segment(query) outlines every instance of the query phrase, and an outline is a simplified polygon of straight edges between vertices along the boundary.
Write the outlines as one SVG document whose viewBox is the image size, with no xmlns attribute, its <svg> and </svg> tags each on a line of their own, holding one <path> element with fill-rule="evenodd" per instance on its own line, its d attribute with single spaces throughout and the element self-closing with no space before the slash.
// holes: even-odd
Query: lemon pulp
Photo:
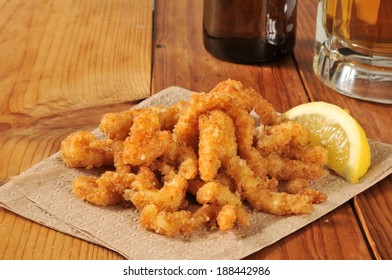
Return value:
<svg viewBox="0 0 392 280">
<path fill-rule="evenodd" d="M 309 131 L 312 141 L 316 144 L 322 145 L 328 149 L 328 161 L 327 166 L 348 181 L 355 184 L 367 171 L 370 165 L 371 158 L 369 144 L 363 129 L 359 124 L 348 112 L 337 106 L 326 102 L 311 102 L 294 107 L 282 115 L 284 117 L 300 123 Z"/>
</svg>

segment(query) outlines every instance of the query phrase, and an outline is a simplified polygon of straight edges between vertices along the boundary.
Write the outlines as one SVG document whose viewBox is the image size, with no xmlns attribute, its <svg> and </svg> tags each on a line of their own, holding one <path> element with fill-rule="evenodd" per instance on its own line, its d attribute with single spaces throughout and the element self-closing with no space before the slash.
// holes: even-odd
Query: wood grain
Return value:
<svg viewBox="0 0 392 280">
<path fill-rule="evenodd" d="M 370 138 L 391 143 L 392 131 L 388 129 L 392 120 L 391 107 L 353 100 L 335 93 L 318 81 L 312 70 L 316 1 L 298 1 L 298 23 L 296 53 L 275 63 L 254 65 L 240 65 L 217 60 L 203 48 L 201 23 L 203 0 L 186 1 L 156 0 L 153 22 L 151 0 L 92 0 L 82 1 L 30 0 L 0 0 L 0 57 L 2 64 L 0 71 L 0 185 L 36 163 L 58 151 L 61 140 L 72 131 L 79 129 L 92 129 L 96 127 L 103 113 L 129 108 L 137 100 L 170 86 L 179 86 L 196 91 L 207 91 L 217 83 L 228 78 L 239 80 L 258 91 L 280 111 L 310 100 L 323 100 L 348 108 L 364 127 Z M 247 257 L 248 259 L 392 259 L 391 202 L 392 198 L 391 175 L 377 185 L 325 216 L 272 245 Z M 107 249 L 34 223 L 0 207 L 0 259 L 123 259 L 123 257 Z"/>
<path fill-rule="evenodd" d="M 150 52 L 152 25 L 151 1 L 126 1 L 122 0 L 110 1 L 53 1 L 34 0 L 30 1 L 6 1 L 0 11 L 4 16 L 1 26 L 3 44 L 0 50 L 2 61 L 1 78 L 1 104 L 3 112 L 9 103 L 9 113 L 16 114 L 9 117 L 11 124 L 28 121 L 31 115 L 38 117 L 46 116 L 48 111 L 65 112 L 70 106 L 74 109 L 91 107 L 92 99 L 95 106 L 143 98 L 149 95 L 151 64 L 151 56 Z"/>
<path fill-rule="evenodd" d="M 2 241 L 0 244 L 0 259 L 4 260 L 11 259 L 27 260 L 32 259 L 50 259 L 54 260 L 69 259 L 125 259 L 116 253 L 107 249 L 59 232 L 37 224 L 31 221 L 22 218 L 13 213 L 0 208 L 0 223 L 2 227 L 6 227 L 10 229 L 9 231 L 0 230 L 0 237 Z"/>
<path fill-rule="evenodd" d="M 272 245 L 247 257 L 246 259 L 292 259 L 297 260 L 304 259 L 327 260 L 352 259 L 367 259 L 371 258 L 367 245 L 354 218 L 352 220 L 353 213 L 350 204 L 346 203 L 331 213 L 327 214 L 318 220 L 283 239 L 279 242 L 279 246 Z M 344 247 L 341 247 L 342 242 L 346 244 Z"/>
<path fill-rule="evenodd" d="M 63 117 L 85 110 L 85 118 L 76 120 L 77 126 L 89 126 L 96 124 L 101 114 L 97 109 L 106 105 L 139 99 L 149 96 L 150 92 L 152 21 L 152 4 L 150 0 L 138 1 L 130 1 L 118 0 L 109 2 L 105 1 L 51 1 L 34 0 L 30 1 L 4 1 L 0 7 L 1 19 L 0 25 L 1 33 L 0 57 L 2 64 L 0 71 L 0 141 L 3 158 L 0 168 L 0 182 L 14 175 L 54 152 L 59 141 L 70 128 L 75 129 L 75 121 Z M 20 166 L 11 165 L 8 169 L 10 157 L 21 162 Z M 57 135 L 54 129 L 67 129 Z M 37 153 L 37 158 L 31 157 L 28 152 Z M 35 152 L 36 148 L 47 149 L 43 152 Z M 29 157 L 30 161 L 26 162 L 22 159 Z M 46 138 L 44 133 L 50 133 Z"/>
<path fill-rule="evenodd" d="M 392 144 L 392 131 L 389 126 L 392 122 L 392 106 L 362 101 L 354 99 L 341 95 L 322 84 L 315 75 L 312 68 L 314 36 L 315 34 L 315 22 L 317 10 L 317 1 L 298 1 L 299 16 L 297 37 L 298 42 L 295 54 L 301 75 L 308 93 L 312 100 L 322 100 L 347 108 L 363 127 L 368 137 L 374 140 Z M 372 249 L 372 255 L 379 259 L 392 259 L 392 229 L 390 217 L 392 217 L 392 210 L 391 206 L 392 200 L 392 177 L 391 175 L 386 178 L 368 190 L 354 198 L 354 206 L 360 222 L 367 239 Z"/>
<path fill-rule="evenodd" d="M 0 70 L 0 185 L 42 160 L 58 151 L 61 140 L 72 131 L 79 129 L 93 129 L 97 126 L 101 117 L 105 112 L 121 110 L 131 106 L 132 102 L 149 96 L 151 79 L 152 0 L 89 0 L 85 1 L 29 0 L 1 0 L 0 5 L 0 58 L 2 66 Z M 38 225 L 0 207 L 0 259 L 117 259 L 122 257 L 109 250 Z"/>
<path fill-rule="evenodd" d="M 154 93 L 173 85 L 200 92 L 208 91 L 219 82 L 228 79 L 240 80 L 246 87 L 252 87 L 273 103 L 277 110 L 282 111 L 299 104 L 307 101 L 307 97 L 303 88 L 292 58 L 288 57 L 279 62 L 262 65 L 245 65 L 235 64 L 219 60 L 212 56 L 204 49 L 202 35 L 202 15 L 203 1 L 177 1 L 175 5 L 170 1 L 156 1 L 155 8 L 155 18 L 154 22 L 155 38 L 153 45 L 154 54 L 152 92 Z"/>
<path fill-rule="evenodd" d="M 297 68 L 298 58 L 288 57 L 276 63 L 253 65 L 243 65 L 230 63 L 219 60 L 210 55 L 204 48 L 202 41 L 202 1 L 176 1 L 175 6 L 171 0 L 161 0 L 156 2 L 154 23 L 156 36 L 153 45 L 154 54 L 152 91 L 156 92 L 166 87 L 174 85 L 184 87 L 196 91 L 207 91 L 220 81 L 230 78 L 238 80 L 258 91 L 274 105 L 278 111 L 284 111 L 296 105 L 307 102 L 309 98 L 301 76 Z M 369 253 L 366 242 L 351 207 L 347 204 L 328 215 L 326 223 L 323 218 L 261 251 L 251 255 L 247 259 L 368 259 L 372 257 Z M 302 49 L 305 43 L 300 40 L 297 45 L 297 49 Z M 308 47 L 307 52 L 313 53 Z"/>
<path fill-rule="evenodd" d="M 354 206 L 358 214 L 359 220 L 362 224 L 370 246 L 376 259 L 381 259 L 392 260 L 392 243 L 391 239 L 392 227 L 391 203 L 392 199 L 392 194 L 390 190 L 392 186 L 391 180 L 384 180 L 375 186 L 370 190 L 363 193 L 354 199 Z"/>
</svg>

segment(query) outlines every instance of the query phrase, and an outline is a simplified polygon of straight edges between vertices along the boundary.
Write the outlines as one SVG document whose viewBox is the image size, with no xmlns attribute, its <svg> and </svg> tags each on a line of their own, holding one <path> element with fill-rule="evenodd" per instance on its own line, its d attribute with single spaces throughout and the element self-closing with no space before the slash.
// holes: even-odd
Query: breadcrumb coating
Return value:
<svg viewBox="0 0 392 280">
<path fill-rule="evenodd" d="M 255 91 L 234 80 L 220 82 L 208 93 L 193 93 L 188 101 L 182 101 L 167 107 L 155 106 L 144 109 L 133 109 L 103 115 L 99 127 L 107 138 L 98 140 L 91 132 L 80 131 L 70 135 L 61 143 L 61 154 L 64 162 L 68 167 L 89 169 L 108 165 L 112 168 L 96 178 L 83 176 L 77 177 L 72 183 L 73 193 L 81 199 L 98 206 L 114 205 L 123 202 L 133 205 L 140 213 L 140 223 L 145 229 L 171 237 L 179 235 L 188 237 L 196 230 L 202 228 L 218 229 L 224 231 L 250 226 L 252 211 L 261 211 L 277 215 L 309 214 L 313 209 L 313 204 L 324 202 L 328 198 L 322 191 L 312 188 L 312 181 L 324 175 L 328 156 L 326 148 L 313 144 L 307 131 L 299 124 L 281 119 L 271 104 Z M 258 114 L 258 121 L 254 120 L 253 113 Z"/>
</svg>

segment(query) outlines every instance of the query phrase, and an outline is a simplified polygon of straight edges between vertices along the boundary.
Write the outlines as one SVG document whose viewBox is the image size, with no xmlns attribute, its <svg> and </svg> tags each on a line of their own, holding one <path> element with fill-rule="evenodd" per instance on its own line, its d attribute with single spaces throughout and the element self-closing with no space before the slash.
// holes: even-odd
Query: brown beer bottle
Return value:
<svg viewBox="0 0 392 280">
<path fill-rule="evenodd" d="M 205 48 L 214 56 L 221 59 L 233 62 L 247 64 L 274 61 L 292 52 L 295 44 L 296 16 L 297 0 L 204 0 L 203 15 L 203 39 Z"/>
</svg>

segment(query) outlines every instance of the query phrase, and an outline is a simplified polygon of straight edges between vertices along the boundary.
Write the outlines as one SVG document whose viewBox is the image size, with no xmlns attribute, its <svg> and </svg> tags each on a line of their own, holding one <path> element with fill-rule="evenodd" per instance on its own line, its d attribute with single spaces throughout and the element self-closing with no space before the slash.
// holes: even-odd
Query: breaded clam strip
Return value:
<svg viewBox="0 0 392 280">
<path fill-rule="evenodd" d="M 328 154 L 327 149 L 312 144 L 309 134 L 303 126 L 291 121 L 283 121 L 280 124 L 265 128 L 261 135 L 256 136 L 257 141 L 256 146 L 260 155 L 254 154 L 254 161 L 264 166 L 267 174 L 280 180 L 289 180 L 302 178 L 311 179 L 315 179 L 321 177 L 324 173 L 324 166 L 327 162 L 328 158 Z"/>
<path fill-rule="evenodd" d="M 189 145 L 197 149 L 198 143 L 198 121 L 200 116 L 205 113 L 214 109 L 223 109 L 224 105 L 230 103 L 232 99 L 228 96 L 216 98 L 212 98 L 207 94 L 201 94 L 195 93 L 191 95 L 191 99 L 187 106 L 184 109 L 177 123 L 174 128 L 173 132 L 175 136 L 177 141 L 182 144 Z"/>
<path fill-rule="evenodd" d="M 140 221 L 143 227 L 151 231 L 164 235 L 172 237 L 181 234 L 185 236 L 190 236 L 195 229 L 199 228 L 208 223 L 216 221 L 216 207 L 209 205 L 203 205 L 194 212 L 184 210 L 180 210 L 172 212 L 163 210 L 161 212 L 155 204 L 149 204 L 142 209 L 140 215 Z"/>
<path fill-rule="evenodd" d="M 81 176 L 73 180 L 72 185 L 74 194 L 80 198 L 89 202 L 95 205 L 101 206 L 114 205 L 122 201 L 122 195 L 125 189 L 130 188 L 132 183 L 135 179 L 135 175 L 131 173 L 120 173 L 108 171 L 102 174 L 100 178 L 89 177 Z"/>
<path fill-rule="evenodd" d="M 302 194 L 307 196 L 311 199 L 312 203 L 320 203 L 324 202 L 327 198 L 326 194 L 320 191 L 310 188 L 309 184 L 310 186 L 309 180 L 303 179 L 295 179 L 285 183 L 283 186 L 285 192 L 292 194 Z"/>
<path fill-rule="evenodd" d="M 214 182 L 209 182 L 200 187 L 197 193 L 196 199 L 200 204 L 204 204 L 208 203 L 213 204 L 220 208 L 220 213 L 223 213 L 218 215 L 219 218 L 218 223 L 220 230 L 227 230 L 232 228 L 237 221 L 240 225 L 249 226 L 250 222 L 248 213 L 246 211 L 243 207 L 242 202 L 240 196 L 230 191 L 229 187 L 218 182 L 212 181 Z"/>
<path fill-rule="evenodd" d="M 70 167 L 84 167 L 87 169 L 91 169 L 94 167 L 100 167 L 104 165 L 113 165 L 113 155 L 111 143 L 111 140 L 101 140 L 97 139 L 93 133 L 85 131 L 77 131 L 79 132 L 72 133 L 61 142 L 60 152 L 63 160 L 66 165 Z"/>
<path fill-rule="evenodd" d="M 134 118 L 132 127 L 131 128 L 130 136 L 125 139 L 123 143 L 123 160 L 125 164 L 128 164 L 133 166 L 144 165 L 148 166 L 157 158 L 163 154 L 168 148 L 171 142 L 173 141 L 171 133 L 168 131 L 161 131 L 161 126 L 157 110 L 147 109 Z"/>
<path fill-rule="evenodd" d="M 325 173 L 324 167 L 317 164 L 312 163 L 308 163 L 297 160 L 292 160 L 287 158 L 283 158 L 275 154 L 272 154 L 265 157 L 264 162 L 267 169 L 267 174 L 279 180 L 290 180 L 303 178 L 304 179 L 316 179 L 322 177 Z"/>
<path fill-rule="evenodd" d="M 222 92 L 226 92 L 233 96 L 238 104 L 249 112 L 253 109 L 259 115 L 261 123 L 268 125 L 275 124 L 278 120 L 278 116 L 273 106 L 265 99 L 251 88 L 245 88 L 241 82 L 229 79 L 218 83 L 210 92 L 212 94 L 222 94 Z"/>
<path fill-rule="evenodd" d="M 237 219 L 237 215 L 236 210 L 234 206 L 229 204 L 225 204 L 220 210 L 218 214 L 216 219 L 217 223 L 219 226 L 220 231 L 226 231 L 232 229 L 236 223 Z"/>
<path fill-rule="evenodd" d="M 242 84 L 236 81 L 228 80 L 223 87 L 226 90 L 219 90 L 219 84 L 216 89 L 204 94 L 192 94 L 190 101 L 183 111 L 173 131 L 177 139 L 181 143 L 185 143 L 193 147 L 197 147 L 197 130 L 199 117 L 203 114 L 214 109 L 218 109 L 226 112 L 233 120 L 235 124 L 237 132 L 237 139 L 241 134 L 241 141 L 248 147 L 248 143 L 253 141 L 253 131 L 254 119 L 248 114 L 253 108 L 261 114 L 260 118 L 267 123 L 276 123 L 278 119 L 272 105 L 252 90 L 244 89 Z M 243 145 L 239 141 L 239 146 Z M 227 83 L 232 84 L 234 85 L 227 85 Z"/>
<path fill-rule="evenodd" d="M 123 158 L 123 142 L 120 140 L 113 140 L 112 145 L 114 160 L 114 166 L 116 170 L 116 172 L 123 173 L 130 173 L 131 171 L 131 166 L 124 163 Z"/>
<path fill-rule="evenodd" d="M 181 144 L 173 140 L 168 146 L 165 152 L 161 157 L 165 163 L 178 169 L 178 174 L 189 180 L 195 178 L 198 174 L 198 157 L 192 147 Z"/>
<path fill-rule="evenodd" d="M 256 136 L 256 146 L 258 151 L 264 156 L 266 156 L 273 153 L 286 158 L 299 160 L 306 163 L 316 164 L 320 166 L 326 165 L 328 158 L 328 150 L 322 146 L 314 145 L 309 134 L 305 128 L 301 125 L 292 121 L 284 120 L 279 125 L 269 126 L 262 128 Z"/>
<path fill-rule="evenodd" d="M 261 152 L 263 156 L 267 155 L 273 152 L 280 155 L 286 146 L 290 145 L 290 147 L 305 146 L 310 145 L 311 142 L 309 134 L 303 126 L 299 124 L 292 121 L 284 120 L 280 124 L 271 126 L 264 126 L 264 129 L 262 129 L 260 135 L 257 139 L 256 148 Z"/>
<path fill-rule="evenodd" d="M 160 211 L 158 207 L 154 204 L 148 204 L 141 209 L 140 216 L 140 222 L 143 227 L 151 231 L 153 231 L 159 234 L 169 236 L 175 236 L 181 233 L 183 228 L 187 226 L 190 222 L 191 217 L 192 213 L 186 210 L 180 210 L 172 212 L 164 211 Z"/>
<path fill-rule="evenodd" d="M 275 179 L 270 181 L 267 177 L 262 178 L 256 177 L 245 161 L 240 158 L 241 157 L 236 156 L 229 161 L 225 162 L 226 172 L 235 180 L 237 185 L 242 192 L 242 194 L 255 209 L 278 215 L 303 214 L 312 212 L 313 207 L 312 202 L 308 196 L 299 194 L 290 194 L 283 192 L 277 192 L 271 191 L 269 185 L 271 183 L 277 183 Z"/>
<path fill-rule="evenodd" d="M 132 109 L 119 112 L 113 112 L 107 113 L 102 116 L 101 121 L 99 125 L 99 129 L 110 139 L 115 140 L 124 140 L 129 134 L 134 118 L 144 110 L 141 109 Z"/>
<path fill-rule="evenodd" d="M 109 113 L 105 114 L 102 118 L 99 126 L 100 130 L 112 140 L 125 140 L 129 135 L 131 127 L 135 118 L 146 109 L 130 109 L 125 111 Z M 149 109 L 154 110 L 158 115 L 162 130 L 172 130 L 174 126 L 178 119 L 180 111 L 184 105 L 184 102 L 179 102 L 174 105 L 169 107 L 157 106 L 150 107 Z"/>
<path fill-rule="evenodd" d="M 170 173 L 164 177 L 165 181 L 162 188 L 158 189 L 153 186 L 152 183 L 144 182 L 140 182 L 137 178 L 132 184 L 132 188 L 125 191 L 123 196 L 126 200 L 130 201 L 134 204 L 137 209 L 142 209 L 149 204 L 153 204 L 157 206 L 159 210 L 175 211 L 181 208 L 182 205 L 184 205 L 185 194 L 188 187 L 188 181 L 180 175 L 174 173 Z"/>
<path fill-rule="evenodd" d="M 299 147 L 285 147 L 283 151 L 282 152 L 282 156 L 287 158 L 299 160 L 305 163 L 315 164 L 320 166 L 324 166 L 327 164 L 328 160 L 328 150 L 325 148 L 321 146 L 311 145 L 307 145 L 309 146 Z"/>
<path fill-rule="evenodd" d="M 199 117 L 199 174 L 202 179 L 207 182 L 213 180 L 216 176 L 221 165 L 221 160 L 235 156 L 237 153 L 237 147 L 234 124 L 232 119 L 224 112 L 219 110 L 213 110 L 208 113 L 204 114 Z"/>
</svg>

